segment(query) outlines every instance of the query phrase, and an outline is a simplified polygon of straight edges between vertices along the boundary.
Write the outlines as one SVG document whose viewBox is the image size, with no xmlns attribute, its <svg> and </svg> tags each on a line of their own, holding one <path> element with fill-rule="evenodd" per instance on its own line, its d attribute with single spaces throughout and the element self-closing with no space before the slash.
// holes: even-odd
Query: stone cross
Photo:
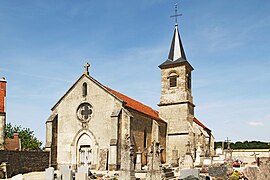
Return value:
<svg viewBox="0 0 270 180">
<path fill-rule="evenodd" d="M 84 74 L 87 75 L 89 75 L 89 70 L 90 64 L 87 62 L 84 66 L 85 70 Z"/>
<path fill-rule="evenodd" d="M 251 156 L 254 156 L 255 160 L 256 162 L 257 160 L 257 155 L 260 155 L 257 153 L 256 155 L 255 151 Z"/>
<path fill-rule="evenodd" d="M 256 154 L 255 152 L 250 156 L 254 156 L 255 160 L 255 161 L 257 164 L 258 167 L 260 165 L 260 161 L 258 157 L 257 159 L 257 155 L 258 155 L 260 154 Z"/>
<path fill-rule="evenodd" d="M 186 153 L 187 154 L 191 154 L 191 145 L 189 140 L 186 145 L 187 148 Z"/>
<path fill-rule="evenodd" d="M 228 151 L 230 148 L 230 141 L 232 140 L 229 140 L 228 136 L 225 142 L 227 142 L 228 146 L 227 147 Z"/>
</svg>

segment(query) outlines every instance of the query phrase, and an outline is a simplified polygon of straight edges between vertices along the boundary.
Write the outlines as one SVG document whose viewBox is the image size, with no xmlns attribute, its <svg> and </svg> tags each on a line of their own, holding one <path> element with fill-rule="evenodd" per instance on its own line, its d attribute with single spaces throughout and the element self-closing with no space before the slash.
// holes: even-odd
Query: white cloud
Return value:
<svg viewBox="0 0 270 180">
<path fill-rule="evenodd" d="M 255 121 L 251 122 L 249 122 L 247 123 L 251 126 L 263 126 L 265 124 L 263 122 Z"/>
<path fill-rule="evenodd" d="M 270 114 L 267 114 L 265 117 L 265 118 L 270 119 Z"/>
</svg>

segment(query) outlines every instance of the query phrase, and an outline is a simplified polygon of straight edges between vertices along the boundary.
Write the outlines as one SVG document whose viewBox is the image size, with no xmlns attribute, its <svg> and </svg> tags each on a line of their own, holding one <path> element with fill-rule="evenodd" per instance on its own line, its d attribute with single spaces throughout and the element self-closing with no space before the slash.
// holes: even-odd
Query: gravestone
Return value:
<svg viewBox="0 0 270 180">
<path fill-rule="evenodd" d="M 62 179 L 63 180 L 72 180 L 72 172 L 70 168 L 69 170 L 69 166 L 65 165 L 61 166 L 60 167 L 60 171 Z"/>
<path fill-rule="evenodd" d="M 246 177 L 250 180 L 257 180 L 258 179 L 259 169 L 258 167 L 248 167 L 246 168 L 245 168 L 243 172 Z"/>
<path fill-rule="evenodd" d="M 103 171 L 106 170 L 107 162 L 108 156 L 107 158 L 108 154 L 108 149 L 100 149 L 99 155 L 100 153 L 99 168 L 98 169 Z"/>
<path fill-rule="evenodd" d="M 130 140 L 130 138 L 129 134 L 125 134 L 124 137 L 125 137 L 122 142 L 123 142 L 123 144 L 121 148 L 121 167 L 119 176 L 119 180 L 125 180 L 127 179 L 134 180 L 136 179 L 134 169 L 133 156 L 134 158 L 134 147 Z M 124 127 L 123 129 L 125 129 Z"/>
<path fill-rule="evenodd" d="M 172 156 L 171 165 L 172 167 L 176 167 L 179 166 L 179 161 L 178 163 L 179 159 L 178 154 L 178 150 L 177 149 L 173 149 L 172 152 Z"/>
<path fill-rule="evenodd" d="M 270 163 L 268 160 L 268 162 L 261 164 L 259 168 L 260 169 L 260 173 L 259 174 L 258 179 L 270 179 Z"/>
<path fill-rule="evenodd" d="M 222 148 L 217 148 L 216 151 L 215 151 L 217 156 L 218 156 L 223 154 L 223 152 Z"/>
<path fill-rule="evenodd" d="M 206 166 L 210 166 L 212 164 L 212 160 L 209 158 L 205 158 L 203 161 L 203 165 Z"/>
<path fill-rule="evenodd" d="M 223 178 L 225 179 L 227 178 L 227 174 L 228 168 L 223 164 L 213 164 L 213 165 L 209 167 L 208 172 L 211 177 L 219 178 Z"/>
<path fill-rule="evenodd" d="M 194 167 L 193 164 L 193 160 L 191 156 L 192 155 L 186 154 L 183 158 L 180 163 L 180 169 L 190 169 Z"/>
<path fill-rule="evenodd" d="M 162 151 L 163 150 L 158 142 L 153 141 L 152 143 L 150 152 L 148 158 L 148 170 L 146 176 L 146 180 L 153 180 L 153 179 L 157 180 L 161 180 L 165 178 L 165 175 L 161 168 L 162 167 L 161 164 L 160 155 Z"/>
<path fill-rule="evenodd" d="M 88 180 L 87 173 L 79 172 L 75 174 L 75 180 Z"/>
<path fill-rule="evenodd" d="M 200 179 L 199 178 L 199 173 L 200 173 L 199 169 L 183 169 L 180 171 L 180 175 L 179 179 L 184 179 L 190 176 L 191 177 Z"/>
<path fill-rule="evenodd" d="M 11 180 L 23 180 L 23 175 L 22 174 L 18 174 L 18 175 L 12 177 Z"/>
<path fill-rule="evenodd" d="M 88 168 L 89 170 L 88 165 L 82 165 L 84 166 L 79 166 L 78 169 L 78 173 L 87 173 L 88 175 Z"/>
<path fill-rule="evenodd" d="M 196 166 L 202 165 L 201 164 L 201 155 L 202 151 L 199 143 L 197 150 L 196 151 L 196 158 L 194 164 Z"/>
<path fill-rule="evenodd" d="M 137 154 L 136 152 L 136 159 L 135 170 L 140 171 L 142 167 L 142 161 L 141 163 L 142 155 L 142 151 L 141 153 L 140 149 L 139 147 Z"/>
<path fill-rule="evenodd" d="M 45 180 L 54 180 L 54 168 L 52 167 L 48 167 L 50 168 L 45 169 Z"/>
</svg>

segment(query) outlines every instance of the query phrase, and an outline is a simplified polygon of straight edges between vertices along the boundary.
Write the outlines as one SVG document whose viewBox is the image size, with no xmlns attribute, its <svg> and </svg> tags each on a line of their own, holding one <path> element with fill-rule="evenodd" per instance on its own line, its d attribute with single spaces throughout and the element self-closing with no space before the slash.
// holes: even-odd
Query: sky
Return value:
<svg viewBox="0 0 270 180">
<path fill-rule="evenodd" d="M 0 76 L 4 76 L 7 81 L 7 96 L 6 100 L 7 122 L 24 127 L 30 128 L 41 141 L 45 142 L 46 134 L 45 123 L 51 112 L 53 106 L 82 74 L 84 70 L 83 66 L 87 61 L 91 64 L 90 75 L 105 85 L 156 109 L 161 92 L 161 73 L 158 65 L 164 62 L 167 58 L 173 33 L 175 20 L 169 16 L 174 14 L 174 5 L 178 2 L 178 12 L 183 15 L 178 19 L 180 32 L 186 55 L 189 62 L 194 68 L 192 76 L 192 90 L 195 106 L 195 116 L 212 131 L 217 141 L 222 141 L 228 138 L 235 142 L 249 140 L 270 141 L 270 70 L 270 22 L 270 1 L 266 0 L 203 0 L 183 0 L 179 1 L 163 0 L 117 0 L 113 1 L 107 0 L 100 1 L 88 0 L 45 0 L 0 0 Z"/>
</svg>

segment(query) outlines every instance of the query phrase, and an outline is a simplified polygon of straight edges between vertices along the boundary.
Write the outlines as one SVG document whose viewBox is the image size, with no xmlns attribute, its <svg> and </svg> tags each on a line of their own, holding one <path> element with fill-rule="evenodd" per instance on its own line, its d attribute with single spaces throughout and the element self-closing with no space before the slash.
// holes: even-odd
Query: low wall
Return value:
<svg viewBox="0 0 270 180">
<path fill-rule="evenodd" d="M 49 167 L 49 152 L 37 151 L 14 151 L 0 150 L 0 164 L 3 162 L 7 162 L 7 176 L 8 178 L 21 173 L 23 174 L 25 173 L 37 171 L 45 171 L 45 169 Z"/>
<path fill-rule="evenodd" d="M 255 152 L 257 159 L 258 157 L 261 158 L 269 158 L 270 156 L 270 150 L 268 149 L 236 149 L 238 150 L 233 150 L 232 153 L 232 158 L 235 159 L 239 159 L 246 163 L 251 164 L 255 162 L 256 162 L 254 154 Z"/>
</svg>

